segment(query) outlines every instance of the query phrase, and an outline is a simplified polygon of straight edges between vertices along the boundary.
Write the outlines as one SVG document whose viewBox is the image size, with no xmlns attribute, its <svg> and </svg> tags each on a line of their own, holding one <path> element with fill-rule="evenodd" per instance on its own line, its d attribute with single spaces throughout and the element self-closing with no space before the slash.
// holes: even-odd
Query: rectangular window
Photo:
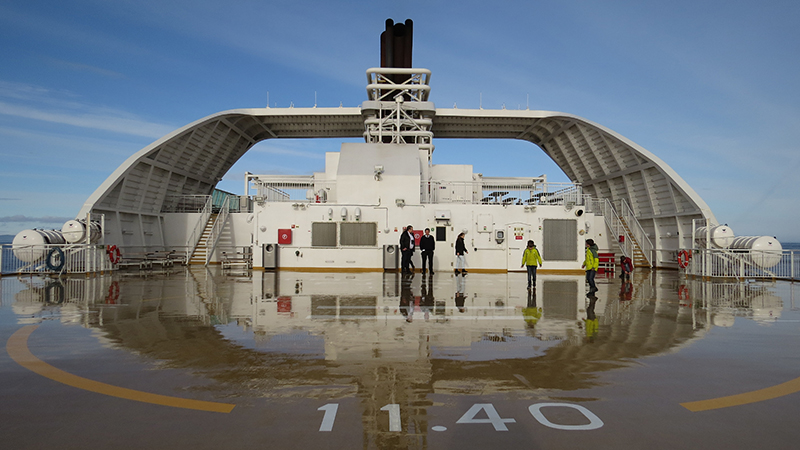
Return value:
<svg viewBox="0 0 800 450">
<path fill-rule="evenodd" d="M 361 222 L 342 222 L 340 225 L 340 244 L 343 246 L 377 246 L 377 223 Z"/>
<path fill-rule="evenodd" d="M 337 224 L 334 222 L 317 222 L 312 224 L 312 247 L 337 247 Z"/>
<path fill-rule="evenodd" d="M 445 241 L 447 240 L 446 235 L 447 235 L 446 231 L 446 227 L 436 227 L 435 234 L 436 232 L 436 241 Z"/>
<path fill-rule="evenodd" d="M 578 259 L 577 234 L 577 221 L 568 219 L 545 219 L 543 222 L 543 247 L 542 258 L 548 261 L 575 261 Z"/>
</svg>

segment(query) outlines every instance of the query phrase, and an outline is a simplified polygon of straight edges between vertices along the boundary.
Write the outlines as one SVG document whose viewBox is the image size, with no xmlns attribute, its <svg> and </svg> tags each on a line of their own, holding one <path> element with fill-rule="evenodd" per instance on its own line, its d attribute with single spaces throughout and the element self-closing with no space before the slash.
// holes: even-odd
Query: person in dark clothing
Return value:
<svg viewBox="0 0 800 450">
<path fill-rule="evenodd" d="M 409 323 L 413 321 L 413 316 L 415 304 L 415 300 L 412 291 L 412 275 L 403 275 L 401 283 L 400 304 L 399 308 L 402 314 Z"/>
<path fill-rule="evenodd" d="M 435 241 L 434 237 L 430 235 L 430 228 L 425 228 L 423 237 L 421 235 L 419 246 L 421 250 L 422 264 L 422 274 L 426 275 L 426 261 L 431 275 L 434 275 L 433 264 L 433 256 L 435 248 Z"/>
<path fill-rule="evenodd" d="M 455 251 L 456 257 L 455 270 L 455 274 L 458 275 L 460 271 L 463 277 L 467 274 L 466 267 L 466 261 L 465 256 L 468 252 L 465 247 L 464 240 L 465 233 L 463 232 L 459 234 L 455 243 Z"/>
<path fill-rule="evenodd" d="M 413 233 L 413 227 L 410 225 L 401 233 L 399 242 L 402 256 L 401 261 L 401 269 L 403 273 L 410 273 L 411 257 L 413 256 L 415 240 Z"/>
<path fill-rule="evenodd" d="M 466 313 L 465 299 L 466 301 L 465 286 L 466 282 L 464 278 L 460 278 L 456 277 L 456 292 L 454 297 L 455 303 L 457 310 L 461 313 Z"/>
<path fill-rule="evenodd" d="M 620 278 L 624 279 L 630 279 L 633 269 L 632 262 L 631 258 L 621 254 L 620 261 L 620 267 L 621 271 Z"/>
<path fill-rule="evenodd" d="M 426 284 L 424 281 L 421 285 L 420 308 L 424 316 L 425 321 L 429 321 L 430 313 L 434 310 L 435 302 L 433 288 L 432 281 L 431 277 Z"/>
</svg>

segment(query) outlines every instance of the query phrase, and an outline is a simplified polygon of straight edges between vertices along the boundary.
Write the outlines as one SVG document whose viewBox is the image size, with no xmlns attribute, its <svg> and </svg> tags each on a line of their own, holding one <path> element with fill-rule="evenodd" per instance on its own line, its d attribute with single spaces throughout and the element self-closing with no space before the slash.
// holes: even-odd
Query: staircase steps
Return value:
<svg viewBox="0 0 800 450">
<path fill-rule="evenodd" d="M 627 236 L 630 238 L 633 245 L 633 254 L 631 257 L 634 267 L 649 267 L 650 265 L 644 253 L 641 249 L 641 247 L 633 235 L 624 218 L 620 217 L 620 221 L 622 225 L 625 230 Z"/>
<path fill-rule="evenodd" d="M 201 236 L 189 261 L 189 264 L 194 265 L 205 265 L 208 256 L 210 241 L 211 231 L 217 218 L 218 214 L 211 214 L 204 228 Z"/>
</svg>

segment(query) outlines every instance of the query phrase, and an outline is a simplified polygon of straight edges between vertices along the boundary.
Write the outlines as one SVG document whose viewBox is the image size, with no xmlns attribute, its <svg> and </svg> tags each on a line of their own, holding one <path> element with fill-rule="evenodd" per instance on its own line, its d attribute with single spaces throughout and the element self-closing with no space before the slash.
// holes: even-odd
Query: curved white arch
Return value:
<svg viewBox="0 0 800 450">
<path fill-rule="evenodd" d="M 131 156 L 110 175 L 87 200 L 78 216 L 83 217 L 87 212 L 102 213 L 117 226 L 124 245 L 163 244 L 163 238 L 147 239 L 148 235 L 162 236 L 158 222 L 165 199 L 175 195 L 208 195 L 234 163 L 259 141 L 275 138 L 351 138 L 364 136 L 364 123 L 361 108 L 268 108 L 231 110 L 214 114 L 187 125 L 165 136 Z M 660 248 L 679 248 L 691 233 L 691 219 L 715 219 L 709 207 L 691 187 L 667 164 L 650 152 L 621 135 L 600 125 L 574 115 L 551 111 L 435 109 L 432 128 L 435 138 L 521 139 L 537 145 L 559 166 L 572 181 L 583 184 L 584 192 L 599 198 L 626 199 L 647 232 Z M 122 222 L 132 222 L 136 233 L 125 232 Z M 671 240 L 658 241 L 667 235 Z"/>
<path fill-rule="evenodd" d="M 583 191 L 597 198 L 607 198 L 613 201 L 624 199 L 629 205 L 656 248 L 672 250 L 691 245 L 692 223 L 693 219 L 706 219 L 716 223 L 714 214 L 702 198 L 667 164 L 652 153 L 612 130 L 578 116 L 557 112 L 521 110 L 481 110 L 437 109 L 433 129 L 435 138 L 483 138 L 527 140 L 541 148 L 565 173 L 572 181 L 583 185 Z"/>
</svg>

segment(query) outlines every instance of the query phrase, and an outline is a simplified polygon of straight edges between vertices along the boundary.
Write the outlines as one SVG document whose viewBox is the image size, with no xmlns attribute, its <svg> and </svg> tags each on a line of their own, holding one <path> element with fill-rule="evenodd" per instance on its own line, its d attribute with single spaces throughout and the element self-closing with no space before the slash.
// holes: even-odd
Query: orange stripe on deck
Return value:
<svg viewBox="0 0 800 450">
<path fill-rule="evenodd" d="M 700 401 L 681 403 L 682 406 L 693 412 L 696 412 L 742 405 L 773 399 L 795 393 L 800 391 L 800 378 L 796 378 L 787 382 L 767 388 L 740 394 Z"/>
<path fill-rule="evenodd" d="M 57 368 L 35 357 L 28 348 L 28 339 L 31 334 L 38 326 L 34 325 L 28 325 L 15 332 L 8 340 L 6 348 L 9 355 L 17 363 L 31 371 L 58 382 L 81 389 L 102 394 L 130 400 L 173 407 L 213 412 L 230 413 L 236 405 L 232 404 L 193 400 L 150 393 L 115 386 L 74 375 Z"/>
</svg>

